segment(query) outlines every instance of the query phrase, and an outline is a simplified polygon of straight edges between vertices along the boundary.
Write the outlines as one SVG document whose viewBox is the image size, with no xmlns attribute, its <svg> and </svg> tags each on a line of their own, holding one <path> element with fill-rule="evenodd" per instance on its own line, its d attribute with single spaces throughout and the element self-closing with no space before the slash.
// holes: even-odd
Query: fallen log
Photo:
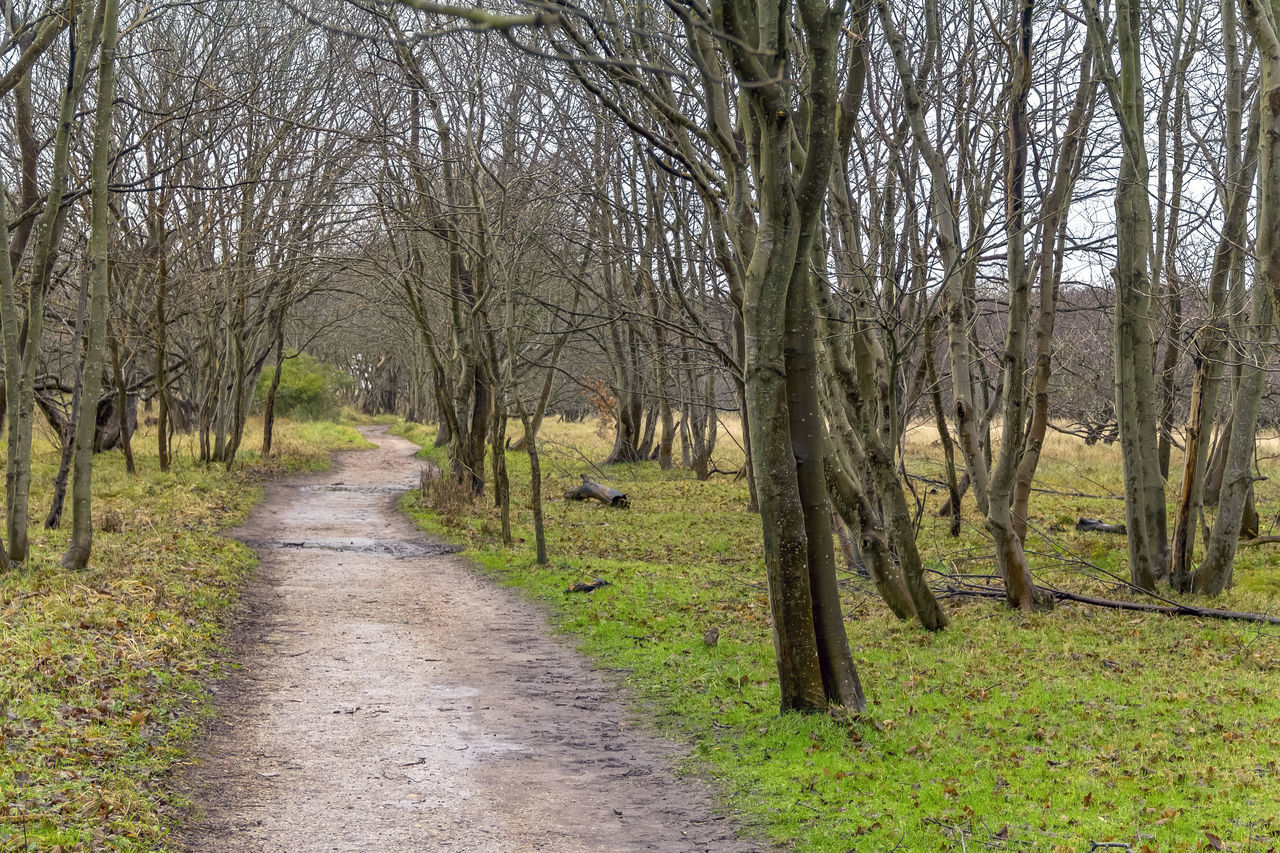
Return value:
<svg viewBox="0 0 1280 853">
<path fill-rule="evenodd" d="M 1097 519 L 1081 517 L 1075 526 L 1075 530 L 1082 531 L 1123 534 L 1126 534 L 1126 528 L 1124 524 L 1109 524 Z"/>
<path fill-rule="evenodd" d="M 603 587 L 613 585 L 608 581 L 597 577 L 591 582 L 577 582 L 572 584 L 563 591 L 567 594 L 570 593 L 589 593 Z"/>
<path fill-rule="evenodd" d="M 568 500 L 596 500 L 614 507 L 629 508 L 629 500 L 627 495 L 611 488 L 590 480 L 586 475 L 582 475 L 582 484 L 565 492 L 564 497 Z"/>
</svg>

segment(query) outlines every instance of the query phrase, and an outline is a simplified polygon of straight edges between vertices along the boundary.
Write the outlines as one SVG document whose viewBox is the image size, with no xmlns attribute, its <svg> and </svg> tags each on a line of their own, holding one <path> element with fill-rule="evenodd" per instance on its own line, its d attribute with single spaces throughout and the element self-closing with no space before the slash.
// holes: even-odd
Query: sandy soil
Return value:
<svg viewBox="0 0 1280 853">
<path fill-rule="evenodd" d="M 194 816 L 180 833 L 179 844 L 192 851 L 291 853 L 366 851 L 746 851 L 764 848 L 735 838 L 735 825 L 713 812 L 713 799 L 705 784 L 671 774 L 676 748 L 636 726 L 613 685 L 549 632 L 540 610 L 470 571 L 462 561 L 423 539 L 395 509 L 396 492 L 415 484 L 420 464 L 411 458 L 415 446 L 376 427 L 364 431 L 379 449 L 339 454 L 334 472 L 271 485 L 266 500 L 235 535 L 258 549 L 263 563 L 246 596 L 246 612 L 234 646 L 240 670 L 216 686 L 217 717 L 183 783 L 195 806 Z"/>
</svg>

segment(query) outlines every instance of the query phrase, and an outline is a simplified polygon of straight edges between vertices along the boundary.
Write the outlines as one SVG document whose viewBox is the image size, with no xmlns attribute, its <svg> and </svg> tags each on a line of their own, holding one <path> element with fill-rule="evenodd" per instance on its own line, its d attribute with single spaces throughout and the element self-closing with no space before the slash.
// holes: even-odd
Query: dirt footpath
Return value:
<svg viewBox="0 0 1280 853">
<path fill-rule="evenodd" d="M 550 632 L 537 608 L 472 573 L 460 560 L 426 541 L 395 508 L 396 495 L 418 479 L 413 445 L 378 428 L 362 430 L 379 449 L 339 454 L 334 472 L 269 486 L 266 500 L 234 535 L 256 547 L 262 559 L 235 647 L 240 670 L 216 687 L 217 716 L 184 782 L 196 812 L 178 839 L 188 850 L 215 853 L 313 853 L 407 851 L 747 851 L 761 848 L 735 839 L 733 823 L 714 814 L 709 791 L 700 782 L 672 777 L 673 746 L 635 727 L 612 686 Z"/>
</svg>

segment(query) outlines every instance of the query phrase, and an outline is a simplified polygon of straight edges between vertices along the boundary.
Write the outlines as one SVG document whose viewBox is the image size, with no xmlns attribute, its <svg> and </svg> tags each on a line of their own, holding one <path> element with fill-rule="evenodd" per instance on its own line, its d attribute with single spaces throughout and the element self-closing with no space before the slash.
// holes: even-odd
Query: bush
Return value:
<svg viewBox="0 0 1280 853">
<path fill-rule="evenodd" d="M 277 416 L 300 420 L 318 420 L 336 417 L 339 410 L 339 394 L 355 385 L 352 378 L 335 367 L 323 363 L 304 352 L 284 362 L 276 400 L 275 412 Z M 263 371 L 255 389 L 254 406 L 260 411 L 264 408 L 274 369 L 271 367 Z"/>
</svg>

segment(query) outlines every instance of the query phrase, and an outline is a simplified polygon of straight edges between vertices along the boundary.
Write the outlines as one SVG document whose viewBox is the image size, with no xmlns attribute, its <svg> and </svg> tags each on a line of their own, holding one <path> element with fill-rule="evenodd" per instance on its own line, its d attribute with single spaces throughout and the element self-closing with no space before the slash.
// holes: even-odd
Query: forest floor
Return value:
<svg viewBox="0 0 1280 853">
<path fill-rule="evenodd" d="M 187 849 L 222 853 L 396 850 L 520 851 L 749 850 L 757 847 L 735 837 L 736 826 L 713 811 L 713 796 L 702 781 L 672 775 L 674 746 L 635 727 L 616 687 L 562 641 L 550 638 L 543 609 L 477 575 L 447 548 L 430 544 L 396 508 L 397 495 L 418 482 L 417 447 L 377 426 L 362 429 L 378 449 L 340 454 L 333 472 L 268 484 L 267 498 L 234 534 L 261 554 L 261 565 L 245 592 L 243 617 L 231 643 L 238 671 L 215 687 L 216 717 L 182 786 L 193 803 L 193 817 L 178 834 Z"/>
<path fill-rule="evenodd" d="M 1077 853 L 1102 848 L 1144 853 L 1211 850 L 1280 851 L 1280 631 L 1266 626 L 1098 609 L 1068 602 L 1047 613 L 1024 615 L 991 600 L 944 594 L 952 626 L 935 634 L 892 618 L 868 580 L 849 570 L 840 577 L 847 631 L 871 707 L 863 716 L 778 714 L 779 697 L 761 554 L 760 517 L 746 510 L 747 483 L 728 474 L 700 482 L 686 469 L 660 470 L 656 462 L 600 466 L 613 443 L 606 425 L 547 421 L 539 438 L 550 566 L 534 564 L 528 458 L 509 451 L 512 542 L 504 545 L 493 499 L 462 501 L 446 479 L 407 495 L 401 504 L 426 531 L 467 545 L 466 555 L 551 610 L 555 623 L 645 702 L 644 714 L 676 739 L 695 744 L 691 761 L 714 777 L 727 802 L 781 845 L 812 853 L 902 850 L 1020 850 Z M 1074 530 L 1079 516 L 1123 521 L 1118 448 L 1051 433 L 1039 471 L 1027 551 L 1040 584 L 1113 598 L 1133 596 L 1114 577 L 1127 575 L 1125 537 Z M 905 456 L 920 514 L 919 544 L 935 585 L 997 584 L 990 538 L 969 499 L 960 537 L 948 537 L 940 506 L 941 451 L 930 428 L 911 427 Z M 1280 611 L 1280 552 L 1266 546 L 1241 549 L 1233 588 L 1216 600 L 1187 596 L 1188 604 L 1254 611 Z M 1259 509 L 1273 534 L 1280 495 L 1275 439 L 1260 440 Z M 561 499 L 583 474 L 629 494 L 630 510 Z M 427 448 L 422 455 L 443 463 L 432 429 L 403 423 L 393 428 Z M 715 452 L 721 471 L 742 464 L 733 424 Z M 612 583 L 588 595 L 564 595 L 567 585 L 600 577 Z"/>
</svg>

